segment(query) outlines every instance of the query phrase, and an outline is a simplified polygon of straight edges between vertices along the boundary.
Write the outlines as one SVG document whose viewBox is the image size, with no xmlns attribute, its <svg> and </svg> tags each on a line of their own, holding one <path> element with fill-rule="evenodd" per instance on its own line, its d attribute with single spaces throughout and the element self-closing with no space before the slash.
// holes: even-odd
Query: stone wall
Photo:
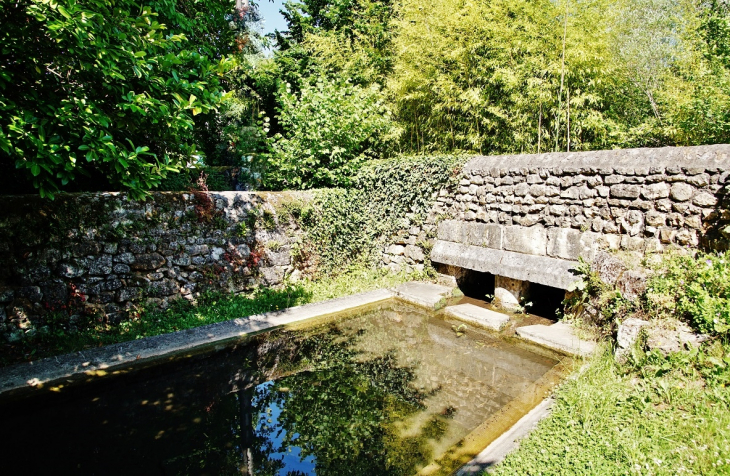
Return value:
<svg viewBox="0 0 730 476">
<path fill-rule="evenodd" d="M 280 210 L 288 204 L 306 202 L 311 198 L 305 193 L 212 192 L 208 193 L 155 193 L 145 202 L 131 201 L 119 193 L 59 195 L 53 202 L 29 196 L 4 197 L 0 221 L 0 321 L 2 333 L 11 340 L 40 325 L 51 310 L 60 310 L 81 315 L 94 315 L 112 322 L 122 319 L 144 302 L 165 306 L 179 298 L 193 300 L 204 290 L 241 292 L 258 285 L 278 285 L 286 275 L 299 273 L 291 259 L 291 246 L 299 240 L 301 232 Z"/>
<path fill-rule="evenodd" d="M 437 236 L 423 245 L 427 249 L 435 242 L 432 261 L 499 274 L 499 270 L 510 270 L 505 276 L 565 288 L 572 280 L 570 271 L 580 256 L 590 261 L 598 250 L 623 250 L 641 253 L 661 252 L 670 248 L 699 248 L 726 249 L 729 237 L 724 230 L 730 223 L 730 145 L 709 146 L 480 157 L 468 161 L 456 190 L 442 190 L 423 228 L 432 227 L 438 222 Z M 385 249 L 385 262 L 391 261 L 394 254 L 399 253 L 407 264 L 415 264 L 416 253 L 406 254 L 407 246 L 400 248 L 390 246 Z"/>
</svg>

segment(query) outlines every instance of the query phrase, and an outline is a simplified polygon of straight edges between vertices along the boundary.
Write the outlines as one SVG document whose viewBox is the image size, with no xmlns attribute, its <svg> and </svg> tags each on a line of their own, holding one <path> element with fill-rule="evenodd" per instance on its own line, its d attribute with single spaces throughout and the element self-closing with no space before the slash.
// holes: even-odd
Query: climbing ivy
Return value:
<svg viewBox="0 0 730 476">
<path fill-rule="evenodd" d="M 454 185 L 466 157 L 456 156 L 410 156 L 371 162 L 362 168 L 354 178 L 350 187 L 321 190 L 316 192 L 313 204 L 300 211 L 298 219 L 306 234 L 304 241 L 309 247 L 308 252 L 318 260 L 321 271 L 345 270 L 354 264 L 372 264 L 378 251 L 388 238 L 400 230 L 423 223 L 440 190 Z"/>
</svg>

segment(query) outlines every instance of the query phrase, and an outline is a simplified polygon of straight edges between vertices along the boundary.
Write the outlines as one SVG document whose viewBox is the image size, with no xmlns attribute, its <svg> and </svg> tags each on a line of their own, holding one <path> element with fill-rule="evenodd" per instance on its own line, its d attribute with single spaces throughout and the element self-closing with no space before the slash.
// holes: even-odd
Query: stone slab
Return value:
<svg viewBox="0 0 730 476">
<path fill-rule="evenodd" d="M 505 327 L 509 321 L 509 316 L 498 312 L 476 306 L 472 304 L 460 304 L 462 305 L 450 306 L 445 309 L 446 315 L 478 326 L 493 330 L 499 331 Z"/>
<path fill-rule="evenodd" d="M 561 289 L 568 289 L 572 283 L 579 280 L 578 276 L 573 272 L 578 262 L 543 256 L 534 256 L 521 253 L 499 250 L 437 240 L 431 252 L 431 260 L 436 263 L 440 263 L 492 274 L 528 282 L 541 284 Z"/>
<path fill-rule="evenodd" d="M 516 328 L 516 334 L 524 340 L 573 356 L 586 357 L 592 354 L 595 350 L 596 346 L 595 342 L 581 339 L 576 336 L 574 327 L 565 323 L 560 322 L 549 326 L 543 325 L 535 325 Z"/>
<path fill-rule="evenodd" d="M 402 284 L 395 289 L 395 296 L 407 302 L 432 309 L 440 309 L 445 304 L 445 300 L 452 295 L 453 288 L 437 284 L 418 282 L 410 282 Z"/>
<path fill-rule="evenodd" d="M 390 299 L 395 295 L 391 290 L 382 289 L 374 291 L 252 316 L 186 330 L 64 355 L 11 366 L 0 370 L 0 397 L 81 378 L 89 378 L 132 366 L 209 348 L 223 347 L 248 335 L 297 322 L 341 312 Z"/>
</svg>

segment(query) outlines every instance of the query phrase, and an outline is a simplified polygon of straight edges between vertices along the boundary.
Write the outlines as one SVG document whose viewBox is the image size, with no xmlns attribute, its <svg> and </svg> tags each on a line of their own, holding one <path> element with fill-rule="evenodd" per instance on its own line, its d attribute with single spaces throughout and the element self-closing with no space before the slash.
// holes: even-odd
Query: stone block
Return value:
<svg viewBox="0 0 730 476">
<path fill-rule="evenodd" d="M 445 220 L 439 223 L 437 231 L 437 236 L 439 240 L 461 243 L 463 240 L 463 231 L 462 222 L 455 220 Z"/>
<path fill-rule="evenodd" d="M 431 309 L 439 309 L 445 304 L 447 299 L 452 295 L 453 288 L 435 284 L 419 282 L 408 282 L 397 287 L 395 291 L 397 297 L 408 302 Z"/>
<path fill-rule="evenodd" d="M 530 342 L 561 352 L 571 355 L 586 357 L 592 354 L 596 348 L 596 342 L 580 339 L 571 325 L 561 322 L 549 326 L 543 325 L 535 325 L 516 328 L 516 334 L 520 337 Z"/>
<path fill-rule="evenodd" d="M 56 272 L 61 276 L 67 278 L 74 278 L 82 276 L 86 273 L 86 269 L 82 264 L 77 262 L 78 263 L 61 263 L 58 267 Z"/>
<path fill-rule="evenodd" d="M 137 270 L 154 270 L 162 266 L 166 261 L 164 257 L 158 253 L 153 253 L 149 254 L 141 254 L 136 256 L 134 260 L 130 265 L 132 269 Z"/>
<path fill-rule="evenodd" d="M 89 262 L 88 271 L 89 275 L 101 276 L 113 273 L 112 272 L 112 255 L 103 255 L 94 259 L 90 259 Z"/>
<path fill-rule="evenodd" d="M 498 312 L 487 309 L 471 304 L 462 304 L 460 305 L 446 307 L 444 311 L 445 315 L 467 322 L 476 326 L 498 331 L 504 328 L 509 323 L 509 316 Z"/>
<path fill-rule="evenodd" d="M 703 207 L 712 207 L 717 205 L 718 201 L 717 197 L 709 193 L 705 192 L 700 192 L 702 193 L 697 194 L 692 201 L 692 203 L 698 206 Z"/>
<path fill-rule="evenodd" d="M 666 183 L 654 183 L 643 188 L 641 193 L 642 197 L 648 200 L 654 200 L 669 197 L 670 189 L 669 185 Z"/>
<path fill-rule="evenodd" d="M 545 228 L 541 226 L 524 227 L 520 226 L 504 226 L 503 243 L 503 248 L 508 251 L 543 256 L 547 254 L 547 233 Z"/>
<path fill-rule="evenodd" d="M 559 228 L 549 228 L 547 231 L 547 256 L 571 260 L 577 260 L 580 254 L 581 250 L 580 240 L 581 232 L 575 229 Z"/>
<path fill-rule="evenodd" d="M 682 202 L 689 200 L 694 194 L 694 189 L 691 185 L 684 183 L 679 182 L 671 186 L 670 193 L 670 198 L 675 201 Z"/>
<path fill-rule="evenodd" d="M 641 193 L 641 187 L 637 185 L 618 184 L 610 187 L 610 196 L 614 198 L 621 198 L 634 199 L 639 197 Z"/>
<path fill-rule="evenodd" d="M 277 252 L 269 251 L 268 250 L 266 254 L 269 264 L 273 266 L 288 266 L 291 262 L 291 255 L 289 250 L 283 250 Z"/>
<path fill-rule="evenodd" d="M 517 311 L 521 309 L 529 292 L 530 283 L 529 282 L 497 275 L 495 279 L 494 303 L 501 308 L 510 311 Z"/>
<path fill-rule="evenodd" d="M 413 245 L 407 245 L 404 253 L 406 257 L 411 259 L 416 262 L 422 262 L 425 258 L 423 251 L 420 247 Z"/>
<path fill-rule="evenodd" d="M 623 361 L 628 353 L 630 352 L 631 348 L 636 342 L 642 329 L 643 328 L 651 324 L 647 321 L 635 318 L 628 318 L 619 325 L 617 335 L 617 347 L 615 352 L 616 360 Z"/>
<path fill-rule="evenodd" d="M 620 276 L 616 283 L 616 287 L 627 300 L 636 300 L 646 289 L 647 276 L 642 270 L 628 270 Z"/>
<path fill-rule="evenodd" d="M 400 256 L 404 254 L 405 252 L 405 246 L 401 245 L 397 245 L 393 244 L 394 245 L 390 245 L 387 249 L 387 253 L 393 255 Z"/>
<path fill-rule="evenodd" d="M 596 255 L 592 263 L 591 267 L 601 281 L 609 285 L 613 286 L 621 275 L 628 270 L 627 269 L 626 265 L 619 259 L 608 253 L 599 251 Z"/>
</svg>

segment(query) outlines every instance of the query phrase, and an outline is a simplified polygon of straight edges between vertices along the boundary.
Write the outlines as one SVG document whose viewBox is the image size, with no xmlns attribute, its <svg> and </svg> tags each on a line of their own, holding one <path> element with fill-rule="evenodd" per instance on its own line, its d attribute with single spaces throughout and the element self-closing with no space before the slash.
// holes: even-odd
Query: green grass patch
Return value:
<svg viewBox="0 0 730 476">
<path fill-rule="evenodd" d="M 730 374 L 730 348 L 716 343 L 699 351 L 679 353 L 666 357 L 656 353 L 642 355 L 626 365 L 618 365 L 609 351 L 594 359 L 582 374 L 564 384 L 556 393 L 557 401 L 553 411 L 503 462 L 492 470 L 491 475 L 629 475 L 730 474 L 730 393 L 727 387 Z"/>
<path fill-rule="evenodd" d="M 117 325 L 109 325 L 96 321 L 74 333 L 60 326 L 41 331 L 18 343 L 7 343 L 0 347 L 0 365 L 5 366 L 16 363 L 132 340 L 158 335 L 267 312 L 396 285 L 406 281 L 424 279 L 426 275 L 419 273 L 391 274 L 385 270 L 365 269 L 359 268 L 336 276 L 287 284 L 279 289 L 262 287 L 250 293 L 234 295 L 217 293 L 203 295 L 195 306 L 184 300 L 177 300 L 165 311 L 144 311 L 139 318 L 125 321 Z"/>
</svg>

